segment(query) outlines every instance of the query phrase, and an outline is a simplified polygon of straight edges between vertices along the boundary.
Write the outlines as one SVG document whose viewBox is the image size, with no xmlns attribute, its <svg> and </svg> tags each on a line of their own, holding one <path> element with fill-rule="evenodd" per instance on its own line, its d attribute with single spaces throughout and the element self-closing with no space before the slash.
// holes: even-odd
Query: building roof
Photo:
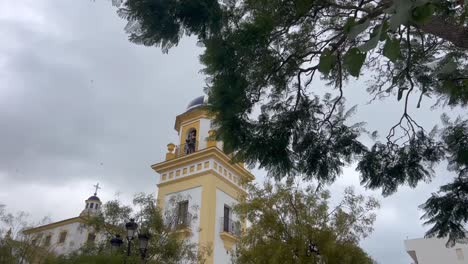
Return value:
<svg viewBox="0 0 468 264">
<path fill-rule="evenodd" d="M 207 104 L 205 96 L 199 96 L 191 101 L 188 105 L 186 110 L 188 111 L 202 106 Z"/>
<path fill-rule="evenodd" d="M 72 223 L 78 222 L 82 222 L 84 218 L 80 217 L 74 217 L 72 218 L 67 219 L 60 221 L 51 223 L 36 227 L 24 230 L 23 233 L 27 235 L 30 234 L 46 230 L 61 226 L 66 225 Z"/>
<path fill-rule="evenodd" d="M 86 200 L 91 200 L 100 201 L 100 199 L 95 195 L 91 196 Z"/>
</svg>

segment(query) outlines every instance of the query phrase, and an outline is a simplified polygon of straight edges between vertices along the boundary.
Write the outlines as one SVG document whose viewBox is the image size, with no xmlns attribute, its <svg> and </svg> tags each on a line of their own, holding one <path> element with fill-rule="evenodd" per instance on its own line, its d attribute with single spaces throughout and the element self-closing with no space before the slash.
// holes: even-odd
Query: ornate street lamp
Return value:
<svg viewBox="0 0 468 264">
<path fill-rule="evenodd" d="M 126 226 L 127 234 L 127 239 L 132 240 L 135 236 L 138 226 L 138 225 L 133 218 L 129 220 L 131 221 L 127 223 L 126 222 L 125 228 Z"/>
<path fill-rule="evenodd" d="M 147 252 L 148 244 L 150 237 L 149 233 L 140 231 L 140 234 L 137 235 L 138 224 L 136 223 L 134 219 L 130 219 L 130 222 L 126 223 L 125 226 L 127 233 L 126 235 L 128 247 L 127 248 L 127 256 L 131 256 L 131 241 L 138 237 L 139 243 L 139 247 L 141 258 L 144 260 L 146 257 Z M 118 233 L 115 237 L 110 240 L 111 245 L 112 247 L 112 251 L 116 251 L 120 248 L 123 243 L 123 241 Z"/>
<path fill-rule="evenodd" d="M 140 233 L 138 236 L 138 237 L 140 244 L 139 246 L 141 257 L 144 260 L 146 257 L 147 249 L 150 236 L 148 233 Z"/>
<path fill-rule="evenodd" d="M 127 234 L 127 238 L 128 244 L 127 255 L 130 256 L 131 254 L 131 242 L 135 236 L 138 226 L 137 222 L 136 224 L 133 218 L 129 220 L 131 221 L 127 223 L 126 222 L 125 228 L 126 226 Z"/>
<path fill-rule="evenodd" d="M 120 236 L 119 234 L 116 234 L 115 238 L 112 238 L 110 241 L 112 249 L 113 252 L 117 252 L 120 248 L 123 243 L 123 241 Z"/>
</svg>

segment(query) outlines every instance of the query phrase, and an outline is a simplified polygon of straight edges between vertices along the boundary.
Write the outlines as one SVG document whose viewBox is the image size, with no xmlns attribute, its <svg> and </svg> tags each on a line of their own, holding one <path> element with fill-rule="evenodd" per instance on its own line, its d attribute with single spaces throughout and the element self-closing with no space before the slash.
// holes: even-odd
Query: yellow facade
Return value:
<svg viewBox="0 0 468 264">
<path fill-rule="evenodd" d="M 194 153 L 181 156 L 172 155 L 166 156 L 166 161 L 153 165 L 152 168 L 161 175 L 160 182 L 158 185 L 158 198 L 159 206 L 165 208 L 165 198 L 169 195 L 199 187 L 201 187 L 201 202 L 199 214 L 200 222 L 199 245 L 212 247 L 215 242 L 215 237 L 219 231 L 214 229 L 217 219 L 216 215 L 217 201 L 216 192 L 218 189 L 238 201 L 247 193 L 243 187 L 246 182 L 251 181 L 255 178 L 250 172 L 246 170 L 242 164 L 236 164 L 232 162 L 228 156 L 213 143 L 213 130 L 210 130 L 209 134 L 205 135 L 197 134 L 197 140 L 204 140 L 209 139 L 204 149 L 199 149 L 199 145 Z M 176 120 L 175 129 L 179 132 L 181 145 L 185 143 L 184 139 L 187 133 L 192 129 L 200 130 L 201 119 L 208 119 L 210 115 L 202 108 L 198 108 L 187 112 L 177 116 Z M 230 249 L 236 240 L 236 238 L 229 234 L 222 234 L 221 237 L 223 239 L 226 250 Z M 210 255 L 207 260 L 208 264 L 214 263 L 214 256 Z"/>
</svg>

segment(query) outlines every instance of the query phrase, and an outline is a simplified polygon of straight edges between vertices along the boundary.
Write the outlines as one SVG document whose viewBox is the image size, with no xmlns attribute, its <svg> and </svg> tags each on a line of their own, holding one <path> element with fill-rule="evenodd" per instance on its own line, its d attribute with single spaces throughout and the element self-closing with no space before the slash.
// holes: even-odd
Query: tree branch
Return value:
<svg viewBox="0 0 468 264">
<path fill-rule="evenodd" d="M 468 28 L 454 24 L 449 22 L 445 19 L 439 16 L 435 16 L 426 24 L 416 26 L 423 31 L 448 41 L 452 43 L 452 44 L 456 46 L 464 49 L 468 49 Z"/>
</svg>

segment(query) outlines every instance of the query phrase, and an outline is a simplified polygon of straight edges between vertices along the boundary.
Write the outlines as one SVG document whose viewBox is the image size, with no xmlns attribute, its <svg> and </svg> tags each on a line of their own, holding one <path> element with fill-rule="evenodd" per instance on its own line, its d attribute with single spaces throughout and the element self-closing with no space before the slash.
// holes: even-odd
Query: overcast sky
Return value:
<svg viewBox="0 0 468 264">
<path fill-rule="evenodd" d="M 159 49 L 137 46 L 129 43 L 123 29 L 125 23 L 118 18 L 108 0 L 0 0 L 0 204 L 5 204 L 10 212 L 22 210 L 31 213 L 33 221 L 48 215 L 55 221 L 77 216 L 84 206 L 84 201 L 93 191 L 93 184 L 99 182 L 103 189 L 98 194 L 104 202 L 117 196 L 126 201 L 136 192 L 156 192 L 157 176 L 149 166 L 164 159 L 167 143 L 176 141 L 177 135 L 173 128 L 175 116 L 183 111 L 190 100 L 202 94 L 204 79 L 198 57 L 202 50 L 193 39 L 185 39 L 168 54 L 162 54 Z M 438 186 L 453 177 L 442 168 L 438 168 L 439 177 L 429 184 L 421 183 L 417 189 L 403 188 L 396 194 L 387 198 L 381 197 L 378 192 L 367 191 L 360 187 L 357 174 L 352 167 L 345 169 L 343 176 L 331 188 L 334 193 L 340 192 L 348 185 L 355 185 L 361 192 L 374 195 L 381 199 L 382 206 L 379 211 L 374 233 L 361 243 L 366 251 L 381 264 L 411 263 L 404 249 L 403 239 L 423 236 L 425 229 L 419 219 L 422 212 L 417 209 Z M 365 84 L 362 80 L 352 81 L 344 90 L 350 104 L 360 104 L 356 120 L 367 121 L 371 130 L 378 129 L 384 134 L 402 111 L 402 105 L 394 99 L 366 106 Z M 412 111 L 419 122 L 430 128 L 439 119 L 440 113 L 429 110 L 431 102 L 424 102 L 422 109 Z M 254 170 L 258 179 L 263 179 L 264 173 Z"/>
</svg>

